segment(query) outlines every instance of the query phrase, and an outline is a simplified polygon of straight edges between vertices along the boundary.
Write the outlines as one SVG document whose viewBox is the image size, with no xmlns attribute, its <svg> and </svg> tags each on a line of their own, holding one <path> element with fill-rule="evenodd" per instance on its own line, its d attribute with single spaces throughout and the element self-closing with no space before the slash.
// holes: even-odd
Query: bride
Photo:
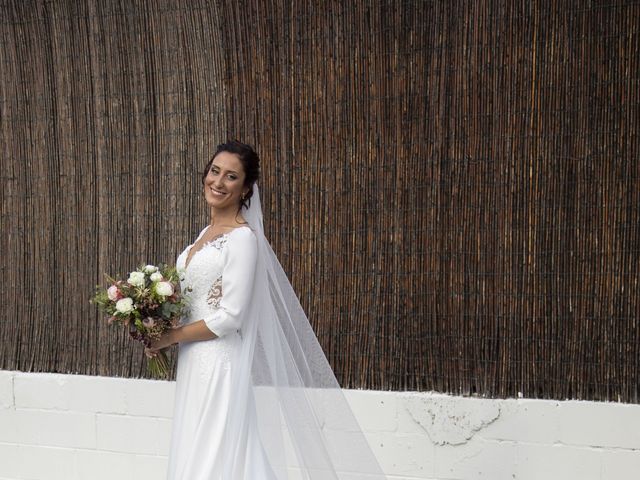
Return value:
<svg viewBox="0 0 640 480">
<path fill-rule="evenodd" d="M 150 355 L 175 343 L 179 344 L 174 413 L 169 457 L 168 480 L 240 480 L 385 478 L 340 388 L 294 291 L 264 234 L 260 199 L 257 184 L 260 174 L 259 157 L 252 147 L 237 141 L 220 144 L 207 165 L 202 178 L 205 199 L 210 209 L 210 222 L 177 258 L 176 267 L 182 272 L 181 287 L 190 306 L 181 326 L 170 331 L 152 345 Z"/>
</svg>

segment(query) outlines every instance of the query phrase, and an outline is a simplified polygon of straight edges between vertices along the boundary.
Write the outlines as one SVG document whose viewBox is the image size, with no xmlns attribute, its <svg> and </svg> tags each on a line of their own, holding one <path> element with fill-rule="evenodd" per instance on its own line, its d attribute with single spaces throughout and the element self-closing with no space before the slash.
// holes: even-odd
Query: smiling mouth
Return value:
<svg viewBox="0 0 640 480">
<path fill-rule="evenodd" d="M 216 196 L 222 196 L 226 195 L 226 192 L 222 192 L 214 189 L 215 188 L 210 188 L 210 191 Z"/>
</svg>

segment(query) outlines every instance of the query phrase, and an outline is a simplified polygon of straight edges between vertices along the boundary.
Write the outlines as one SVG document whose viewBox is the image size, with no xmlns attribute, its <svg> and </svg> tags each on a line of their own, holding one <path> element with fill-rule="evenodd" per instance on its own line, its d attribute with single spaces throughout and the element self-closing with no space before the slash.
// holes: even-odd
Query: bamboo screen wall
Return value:
<svg viewBox="0 0 640 480">
<path fill-rule="evenodd" d="M 307 2 L 143 0 L 0 1 L 0 140 L 2 144 L 2 326 L 0 332 L 0 368 L 127 376 L 145 376 L 142 352 L 117 329 L 109 329 L 88 300 L 105 272 L 122 275 L 141 262 L 172 262 L 208 221 L 199 176 L 215 145 L 229 135 L 254 144 L 262 156 L 264 177 L 261 181 L 268 233 L 343 387 L 406 390 L 433 390 L 466 394 L 638 401 L 639 355 L 639 108 L 640 6 L 637 2 L 433 1 Z"/>
</svg>

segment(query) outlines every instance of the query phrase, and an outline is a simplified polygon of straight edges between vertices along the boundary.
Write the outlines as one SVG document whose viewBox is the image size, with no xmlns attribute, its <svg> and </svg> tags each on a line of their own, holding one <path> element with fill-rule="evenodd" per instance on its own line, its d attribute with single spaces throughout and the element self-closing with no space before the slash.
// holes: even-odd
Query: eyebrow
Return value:
<svg viewBox="0 0 640 480">
<path fill-rule="evenodd" d="M 213 163 L 212 162 L 211 168 L 215 167 L 219 169 L 221 169 L 221 167 L 220 166 Z M 226 170 L 231 173 L 235 173 L 237 174 L 239 173 L 233 170 Z"/>
</svg>

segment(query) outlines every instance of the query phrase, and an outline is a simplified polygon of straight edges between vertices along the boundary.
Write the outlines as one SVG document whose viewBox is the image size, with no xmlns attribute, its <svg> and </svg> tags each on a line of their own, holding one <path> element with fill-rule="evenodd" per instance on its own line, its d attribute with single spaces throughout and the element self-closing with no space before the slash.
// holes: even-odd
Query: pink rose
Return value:
<svg viewBox="0 0 640 480">
<path fill-rule="evenodd" d="M 120 299 L 124 296 L 117 286 L 115 285 L 110 286 L 107 291 L 108 297 L 111 301 L 116 301 Z"/>
</svg>

